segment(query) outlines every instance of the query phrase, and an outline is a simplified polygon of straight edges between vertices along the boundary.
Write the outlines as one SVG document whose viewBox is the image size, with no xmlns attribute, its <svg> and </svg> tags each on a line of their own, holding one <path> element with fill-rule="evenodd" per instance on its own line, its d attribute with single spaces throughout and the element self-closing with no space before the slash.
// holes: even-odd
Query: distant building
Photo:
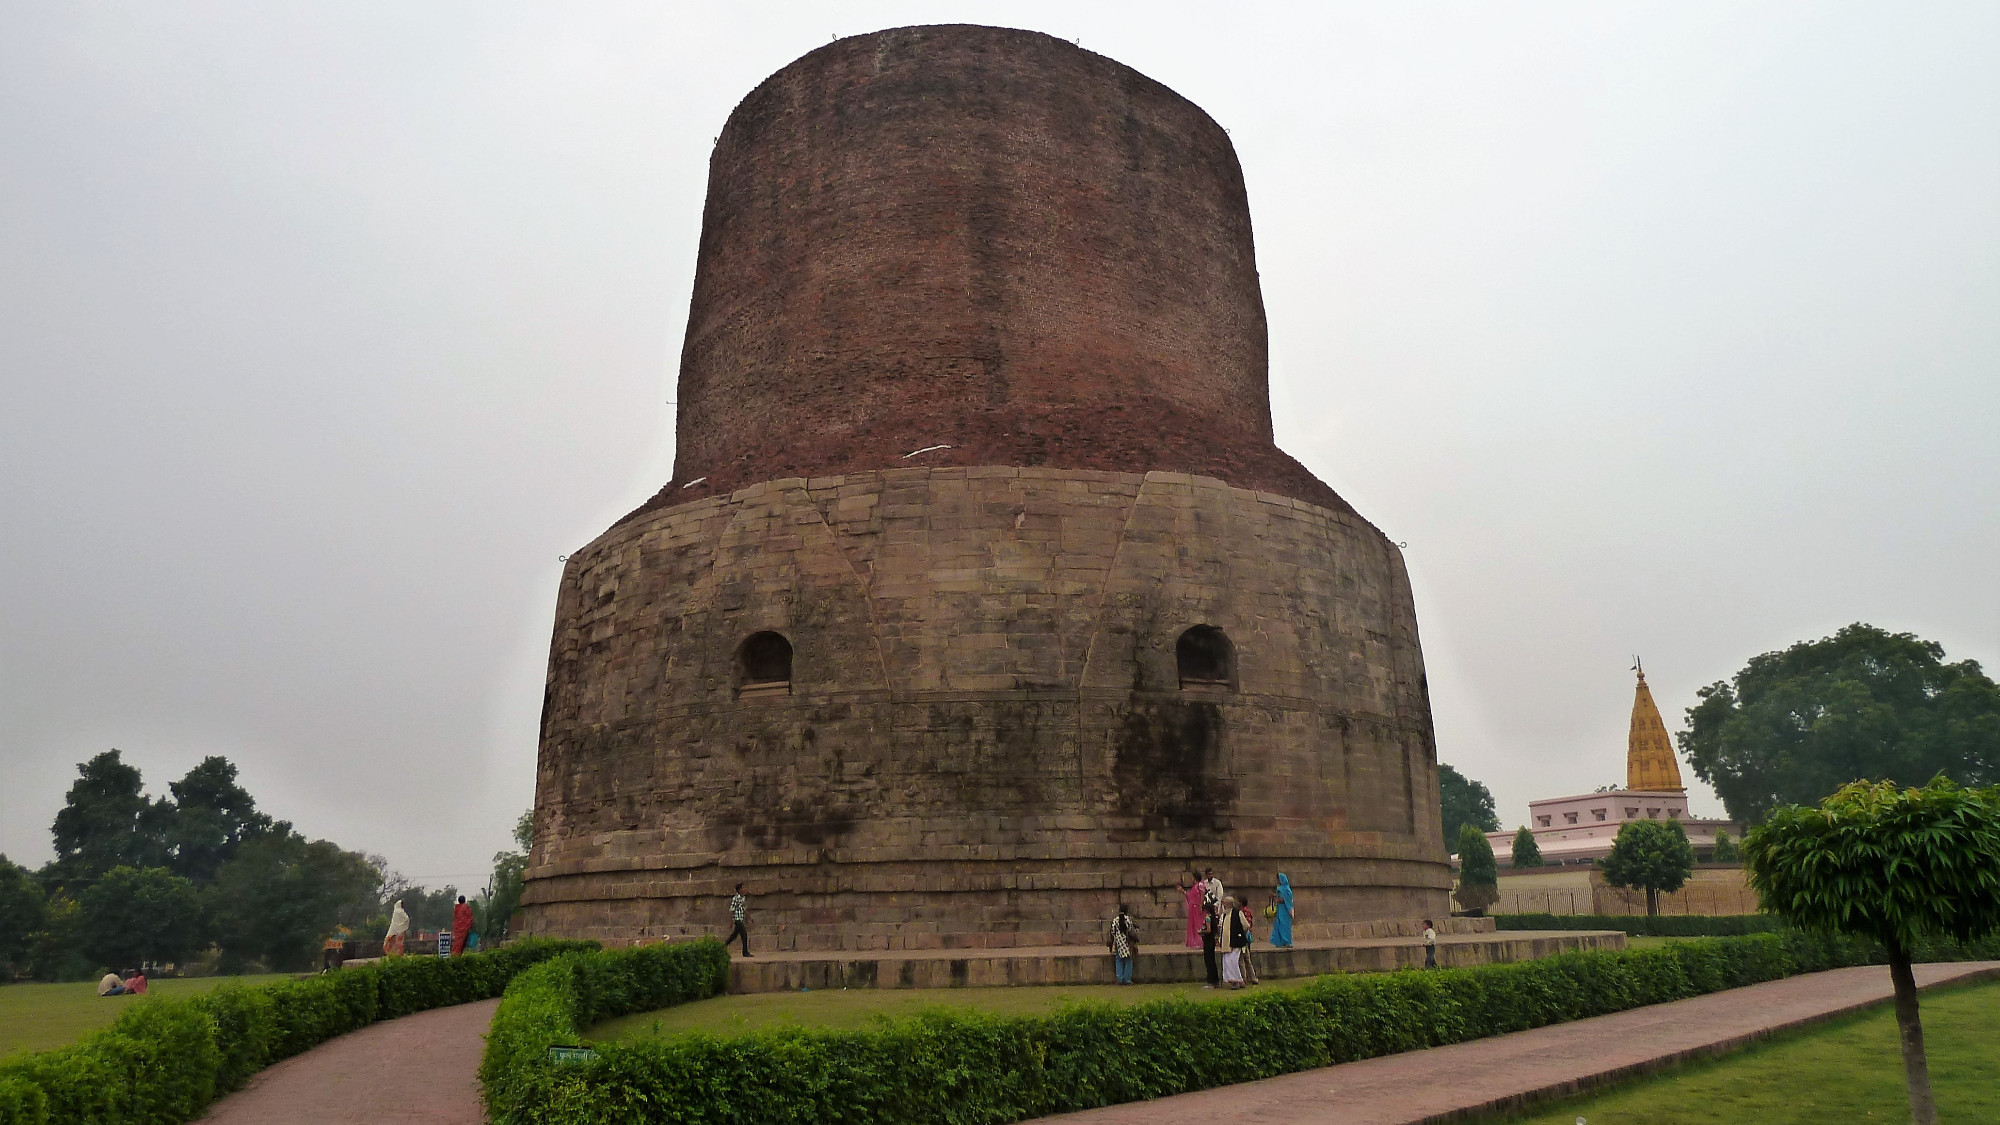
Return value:
<svg viewBox="0 0 2000 1125">
<path fill-rule="evenodd" d="M 1685 789 L 1669 735 L 1640 669 L 1638 673 L 1628 741 L 1627 788 L 1530 802 L 1529 825 L 1545 863 L 1554 864 L 1590 862 L 1606 856 L 1620 827 L 1627 820 L 1679 820 L 1697 852 L 1713 847 L 1718 829 L 1740 840 L 1742 827 L 1734 821 L 1690 818 Z M 1500 866 L 1510 867 L 1515 829 L 1487 834 Z"/>
</svg>

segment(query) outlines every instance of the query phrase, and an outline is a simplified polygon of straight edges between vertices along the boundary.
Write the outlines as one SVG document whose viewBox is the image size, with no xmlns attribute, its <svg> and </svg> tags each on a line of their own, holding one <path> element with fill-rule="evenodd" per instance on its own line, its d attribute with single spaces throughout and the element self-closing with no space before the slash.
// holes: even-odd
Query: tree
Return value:
<svg viewBox="0 0 2000 1125">
<path fill-rule="evenodd" d="M 1968 787 L 2000 782 L 2000 688 L 1971 660 L 1945 664 L 1943 647 L 1905 632 L 1893 634 L 1867 624 L 1853 624 L 1830 637 L 1754 657 L 1729 683 L 1719 682 L 1701 690 L 1678 740 L 1696 775 L 1713 785 L 1732 818 L 1756 824 L 1780 804 L 1811 805 L 1858 778 L 1880 778 L 1916 786 L 1941 773 Z"/>
<path fill-rule="evenodd" d="M 1443 839 L 1449 844 L 1458 841 L 1462 825 L 1471 824 L 1483 832 L 1498 831 L 1499 825 L 1492 795 L 1484 784 L 1467 778 L 1450 766 L 1441 763 L 1439 768 L 1442 814 Z"/>
<path fill-rule="evenodd" d="M 1648 916 L 1656 916 L 1658 893 L 1678 891 L 1691 875 L 1694 863 L 1693 849 L 1679 821 L 1629 820 L 1619 830 L 1609 854 L 1599 866 L 1612 886 L 1645 889 Z"/>
<path fill-rule="evenodd" d="M 82 951 L 102 965 L 118 970 L 135 966 L 144 961 L 179 961 L 188 953 L 206 945 L 210 936 L 209 918 L 195 884 L 162 868 L 137 869 L 120 865 L 102 874 L 80 897 L 83 924 L 80 939 Z"/>
<path fill-rule="evenodd" d="M 1498 900 L 1497 877 L 1497 863 L 1490 844 L 1481 830 L 1471 824 L 1461 825 L 1458 841 L 1461 874 L 1458 887 L 1453 894 L 1463 909 L 1478 915 Z"/>
<path fill-rule="evenodd" d="M 296 833 L 263 835 L 246 841 L 220 869 L 210 894 L 219 928 L 218 943 L 231 964 L 257 959 L 276 971 L 310 968 L 321 943 L 341 922 L 361 923 L 362 917 L 343 918 L 341 914 L 358 910 L 357 903 L 373 904 L 382 874 L 364 857 L 324 840 L 308 842 Z"/>
<path fill-rule="evenodd" d="M 11 982 L 28 964 L 34 936 L 45 927 L 46 905 L 42 889 L 30 872 L 0 854 L 0 984 Z"/>
<path fill-rule="evenodd" d="M 149 800 L 143 795 L 141 771 L 123 762 L 120 751 L 112 748 L 79 765 L 79 778 L 68 791 L 65 807 L 57 812 L 52 829 L 57 856 L 52 872 L 58 884 L 85 886 L 114 867 L 150 868 L 163 866 L 168 860 L 167 832 L 173 812 L 168 802 Z"/>
<path fill-rule="evenodd" d="M 1919 790 L 1884 781 L 1849 783 L 1817 807 L 1783 806 L 1747 835 L 1744 847 L 1751 882 L 1766 908 L 1805 930 L 1869 935 L 1882 943 L 1888 953 L 1909 1099 L 1917 1125 L 1936 1122 L 1910 953 L 1924 939 L 1944 935 L 1967 941 L 2000 929 L 2000 786 L 1971 791 L 1940 776 Z"/>
<path fill-rule="evenodd" d="M 290 832 L 290 824 L 277 822 L 257 810 L 254 800 L 237 782 L 237 768 L 225 758 L 211 755 L 169 787 L 175 801 L 166 839 L 171 850 L 170 869 L 202 886 L 213 882 L 219 869 L 245 841 L 272 831 Z"/>
<path fill-rule="evenodd" d="M 504 940 L 511 919 L 518 907 L 524 888 L 524 877 L 529 852 L 532 846 L 533 812 L 531 808 L 523 813 L 514 827 L 513 836 L 518 851 L 502 851 L 494 854 L 494 869 L 480 903 L 481 935 L 490 947 Z"/>
<path fill-rule="evenodd" d="M 1533 832 L 1525 826 L 1521 826 L 1514 837 L 1512 852 L 1511 865 L 1516 868 L 1540 867 L 1545 864 Z"/>
<path fill-rule="evenodd" d="M 1738 848 L 1731 840 L 1726 831 L 1718 830 L 1715 837 L 1715 842 L 1712 854 L 1712 863 L 1740 862 L 1740 854 Z"/>
</svg>

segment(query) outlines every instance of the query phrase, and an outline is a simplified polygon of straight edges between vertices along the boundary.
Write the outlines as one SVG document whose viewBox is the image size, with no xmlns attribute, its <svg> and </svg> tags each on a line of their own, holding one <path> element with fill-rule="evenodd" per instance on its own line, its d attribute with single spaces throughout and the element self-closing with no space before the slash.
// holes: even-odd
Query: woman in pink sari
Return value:
<svg viewBox="0 0 2000 1125">
<path fill-rule="evenodd" d="M 1193 949 L 1199 949 L 1203 947 L 1200 928 L 1204 902 L 1204 885 L 1198 874 L 1191 874 L 1188 880 L 1177 884 L 1184 892 L 1187 918 L 1186 947 Z"/>
</svg>

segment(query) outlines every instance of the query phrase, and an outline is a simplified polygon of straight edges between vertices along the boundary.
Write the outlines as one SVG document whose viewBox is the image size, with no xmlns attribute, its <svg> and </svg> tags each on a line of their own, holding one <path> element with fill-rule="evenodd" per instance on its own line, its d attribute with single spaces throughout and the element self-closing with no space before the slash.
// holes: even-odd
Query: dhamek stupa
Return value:
<svg viewBox="0 0 2000 1125">
<path fill-rule="evenodd" d="M 1546 864 L 1581 862 L 1604 857 L 1623 822 L 1640 819 L 1678 820 L 1696 849 L 1713 849 L 1716 831 L 1724 829 L 1740 840 L 1741 828 L 1736 822 L 1688 817 L 1686 793 L 1672 741 L 1646 681 L 1643 667 L 1634 663 L 1637 678 L 1628 734 L 1626 788 L 1530 802 L 1530 828 Z M 1511 863 L 1514 830 L 1486 834 L 1502 866 Z"/>
<path fill-rule="evenodd" d="M 1410 584 L 1397 547 L 1272 441 L 1265 323 L 1242 173 L 1226 132 L 1191 102 L 1119 63 L 1035 32 L 953 26 L 904 28 L 833 42 L 774 74 L 734 109 L 715 144 L 679 383 L 676 474 L 658 495 L 566 560 L 550 657 L 522 929 L 622 943 L 726 927 L 722 897 L 745 882 L 765 948 L 879 950 L 1095 943 L 1119 901 L 1132 907 L 1146 941 L 1178 940 L 1184 925 L 1175 879 L 1192 865 L 1215 866 L 1231 886 L 1261 888 L 1287 872 L 1303 919 L 1325 924 L 1446 917 L 1448 885 L 1431 717 Z"/>
</svg>

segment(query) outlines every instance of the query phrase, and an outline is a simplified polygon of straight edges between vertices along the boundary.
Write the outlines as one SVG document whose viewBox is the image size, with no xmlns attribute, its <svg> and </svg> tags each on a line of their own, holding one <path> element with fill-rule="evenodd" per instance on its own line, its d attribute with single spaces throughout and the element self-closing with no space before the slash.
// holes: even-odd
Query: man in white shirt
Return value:
<svg viewBox="0 0 2000 1125">
<path fill-rule="evenodd" d="M 1427 918 L 1424 922 L 1423 941 L 1425 952 L 1425 969 L 1437 969 L 1436 952 L 1436 933 L 1432 920 Z"/>
</svg>

